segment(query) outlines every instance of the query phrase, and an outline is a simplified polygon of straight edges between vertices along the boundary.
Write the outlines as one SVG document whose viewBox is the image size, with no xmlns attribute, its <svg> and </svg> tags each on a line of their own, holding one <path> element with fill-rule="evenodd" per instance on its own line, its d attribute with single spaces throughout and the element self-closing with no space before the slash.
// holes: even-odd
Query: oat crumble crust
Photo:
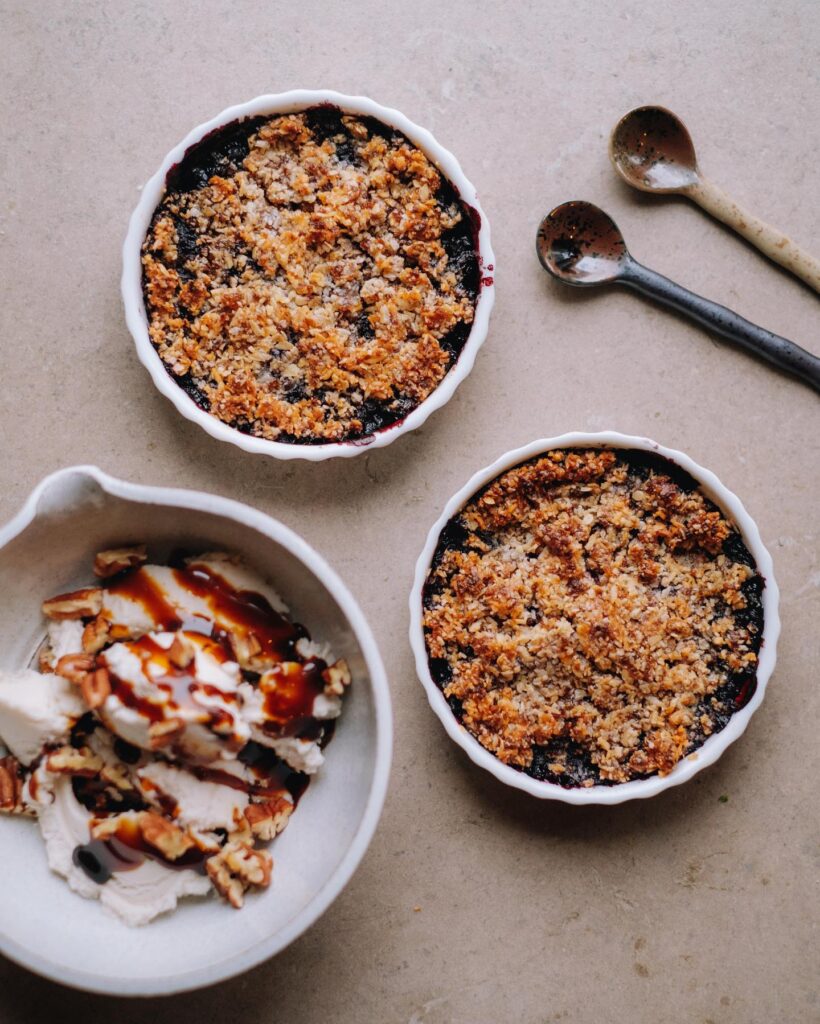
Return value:
<svg viewBox="0 0 820 1024">
<path fill-rule="evenodd" d="M 666 459 L 645 452 L 604 449 L 555 450 L 505 472 L 471 500 L 442 533 L 425 588 L 423 621 L 431 672 L 462 724 L 503 763 L 566 787 L 619 783 L 672 770 L 676 763 L 720 729 L 753 694 L 762 629 L 762 580 L 737 530 L 702 493 L 692 478 Z"/>
<path fill-rule="evenodd" d="M 469 333 L 480 280 L 469 211 L 427 157 L 403 135 L 372 118 L 347 115 L 329 106 L 297 114 L 249 119 L 225 127 L 192 148 L 168 176 L 166 193 L 156 211 L 143 246 L 143 282 L 150 338 L 169 372 L 200 406 L 233 427 L 262 438 L 293 443 L 324 443 L 362 438 L 405 417 L 436 388 L 456 359 Z"/>
</svg>

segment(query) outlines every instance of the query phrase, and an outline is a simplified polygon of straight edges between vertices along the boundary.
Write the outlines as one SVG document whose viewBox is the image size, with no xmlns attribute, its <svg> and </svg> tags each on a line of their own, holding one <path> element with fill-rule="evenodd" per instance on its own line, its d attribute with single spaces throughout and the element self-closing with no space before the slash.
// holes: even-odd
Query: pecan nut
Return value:
<svg viewBox="0 0 820 1024">
<path fill-rule="evenodd" d="M 110 640 L 110 622 L 104 615 L 100 614 L 84 627 L 82 638 L 82 648 L 85 653 L 95 655 L 101 651 Z"/>
<path fill-rule="evenodd" d="M 83 698 L 90 709 L 94 710 L 102 706 L 111 692 L 110 678 L 107 669 L 100 667 L 91 672 L 87 673 L 80 682 L 80 686 Z"/>
<path fill-rule="evenodd" d="M 22 766 L 13 756 L 9 755 L 0 759 L 0 812 L 11 813 L 24 813 L 24 807 L 22 797 L 24 780 Z"/>
<path fill-rule="evenodd" d="M 238 909 L 243 905 L 245 892 L 252 886 L 265 887 L 270 884 L 273 861 L 267 851 L 255 850 L 248 844 L 237 842 L 228 842 L 220 852 L 206 861 L 206 870 L 216 890 L 234 907 Z"/>
<path fill-rule="evenodd" d="M 165 858 L 171 861 L 176 861 L 196 845 L 194 840 L 178 826 L 158 813 L 150 811 L 142 811 L 139 817 L 139 826 L 142 837 L 147 843 L 160 851 Z"/>
<path fill-rule="evenodd" d="M 128 813 L 123 814 L 113 815 L 102 818 L 96 818 L 92 819 L 89 825 L 91 835 L 93 839 L 103 840 L 115 836 L 122 827 L 124 822 L 131 822 L 135 821 L 135 815 Z"/>
<path fill-rule="evenodd" d="M 267 801 L 249 804 L 244 813 L 254 837 L 266 841 L 271 840 L 285 828 L 293 810 L 293 804 L 284 797 L 275 797 Z"/>
<path fill-rule="evenodd" d="M 276 664 L 276 659 L 263 652 L 261 644 L 256 634 L 251 631 L 246 632 L 234 630 L 228 632 L 230 642 L 234 656 L 240 667 L 248 671 L 260 673 L 270 669 Z"/>
<path fill-rule="evenodd" d="M 245 888 L 240 879 L 231 875 L 221 858 L 221 854 L 217 854 L 206 861 L 206 871 L 217 892 L 235 908 L 239 909 L 243 906 Z"/>
<path fill-rule="evenodd" d="M 54 671 L 53 662 L 53 652 L 50 644 L 47 640 L 40 648 L 38 656 L 38 670 L 43 674 L 48 674 Z"/>
<path fill-rule="evenodd" d="M 57 661 L 54 672 L 76 685 L 81 685 L 85 677 L 95 668 L 95 658 L 89 654 L 65 654 Z"/>
<path fill-rule="evenodd" d="M 332 695 L 341 696 L 344 692 L 345 688 L 349 686 L 351 682 L 351 675 L 347 662 L 343 659 L 339 659 L 333 664 L 327 667 L 322 673 L 322 677 L 326 685 L 326 692 Z"/>
<path fill-rule="evenodd" d="M 195 655 L 195 648 L 192 642 L 180 632 L 177 632 L 168 651 L 168 657 L 172 664 L 178 668 L 183 669 L 188 667 L 194 659 Z"/>
<path fill-rule="evenodd" d="M 135 787 L 131 781 L 124 766 L 117 764 L 105 764 L 101 771 L 101 778 L 116 789 L 123 792 L 135 791 Z"/>
<path fill-rule="evenodd" d="M 230 842 L 253 845 L 254 838 L 250 823 L 241 809 L 235 806 L 232 813 L 233 823 L 233 828 L 229 833 L 228 840 Z"/>
<path fill-rule="evenodd" d="M 146 545 L 134 545 L 101 551 L 96 554 L 93 565 L 93 572 L 99 578 L 107 579 L 119 573 L 142 564 L 147 560 Z"/>
<path fill-rule="evenodd" d="M 41 607 L 44 615 L 49 618 L 56 620 L 78 619 L 95 617 L 101 613 L 103 601 L 103 591 L 99 588 L 85 588 L 79 590 L 58 595 L 43 602 Z"/>
</svg>

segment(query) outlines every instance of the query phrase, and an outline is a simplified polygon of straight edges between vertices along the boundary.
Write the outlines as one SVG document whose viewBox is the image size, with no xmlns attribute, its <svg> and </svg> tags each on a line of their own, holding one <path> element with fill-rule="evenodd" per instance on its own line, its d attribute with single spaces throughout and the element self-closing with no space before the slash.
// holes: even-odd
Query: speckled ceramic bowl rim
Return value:
<svg viewBox="0 0 820 1024">
<path fill-rule="evenodd" d="M 62 481 L 76 474 L 94 479 L 105 493 L 132 503 L 166 506 L 173 509 L 203 511 L 241 524 L 274 541 L 295 556 L 316 577 L 340 607 L 363 654 L 370 681 L 375 717 L 375 755 L 372 782 L 360 824 L 339 864 L 309 904 L 280 930 L 262 938 L 252 947 L 222 962 L 182 973 L 135 979 L 93 975 L 93 963 L 87 972 L 79 972 L 36 955 L 9 938 L 0 924 L 0 952 L 10 959 L 43 976 L 83 990 L 110 994 L 147 996 L 169 994 L 196 989 L 233 977 L 279 953 L 316 922 L 347 885 L 371 842 L 381 814 L 388 785 L 392 755 L 392 723 L 391 700 L 385 671 L 375 639 L 357 602 L 338 575 L 312 547 L 281 522 L 240 502 L 203 492 L 141 485 L 119 480 L 90 465 L 65 468 L 40 481 L 18 514 L 0 530 L 0 548 L 4 547 L 33 523 L 44 495 L 57 493 Z"/>
<path fill-rule="evenodd" d="M 506 784 L 543 799 L 552 799 L 578 805 L 622 803 L 627 800 L 650 797 L 686 781 L 719 758 L 729 745 L 741 736 L 762 700 L 775 663 L 780 624 L 778 609 L 779 592 L 774 576 L 771 556 L 762 542 L 757 526 L 736 495 L 726 488 L 712 472 L 700 466 L 682 452 L 664 447 L 649 439 L 608 431 L 596 433 L 571 432 L 554 438 L 538 440 L 507 453 L 474 475 L 450 500 L 430 532 L 417 564 L 410 600 L 410 639 L 419 678 L 423 685 L 429 702 L 451 739 L 463 748 L 472 761 Z M 684 759 L 668 774 L 611 786 L 565 789 L 555 784 L 535 779 L 504 764 L 488 751 L 457 721 L 442 693 L 430 675 L 422 625 L 422 592 L 441 530 L 475 493 L 505 471 L 552 448 L 593 447 L 632 448 L 654 452 L 676 463 L 699 483 L 706 494 L 737 526 L 765 581 L 763 596 L 764 628 L 757 675 L 757 688 L 748 705 L 733 714 L 726 727 L 706 740 L 700 748 Z"/>
<path fill-rule="evenodd" d="M 159 391 L 175 405 L 178 411 L 213 437 L 250 452 L 286 459 L 321 461 L 335 457 L 350 457 L 387 445 L 405 433 L 420 427 L 435 410 L 446 404 L 461 381 L 468 376 L 487 333 L 494 295 L 495 258 L 491 247 L 489 223 L 471 182 L 467 179 L 454 155 L 440 145 L 429 131 L 412 122 L 397 110 L 382 106 L 365 96 L 351 96 L 328 90 L 295 90 L 277 94 L 261 95 L 245 103 L 227 108 L 215 117 L 193 129 L 163 160 L 158 170 L 143 187 L 141 197 L 131 217 L 123 249 L 123 269 L 121 286 L 127 324 L 136 345 L 137 353 Z M 461 199 L 477 213 L 479 270 L 481 282 L 472 329 L 457 360 L 434 391 L 404 419 L 361 440 L 314 445 L 275 442 L 243 434 L 200 408 L 171 377 L 149 338 L 142 286 L 141 247 L 155 209 L 165 192 L 167 171 L 182 159 L 187 149 L 213 130 L 242 118 L 264 114 L 292 113 L 322 103 L 335 105 L 347 112 L 371 116 L 401 131 L 431 159 L 456 189 Z"/>
</svg>

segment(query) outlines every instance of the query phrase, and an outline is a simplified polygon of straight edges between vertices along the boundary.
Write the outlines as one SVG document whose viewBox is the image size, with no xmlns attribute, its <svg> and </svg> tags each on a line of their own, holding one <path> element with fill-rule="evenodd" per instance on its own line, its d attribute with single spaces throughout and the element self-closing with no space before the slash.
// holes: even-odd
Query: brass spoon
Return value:
<svg viewBox="0 0 820 1024">
<path fill-rule="evenodd" d="M 820 359 L 792 342 L 746 320 L 725 307 L 699 296 L 639 263 L 630 255 L 620 230 L 612 219 L 601 209 L 589 202 L 571 201 L 556 207 L 542 219 L 537 233 L 536 248 L 541 265 L 552 275 L 567 284 L 584 287 L 611 282 L 626 285 L 688 315 L 705 326 L 803 380 L 820 392 Z"/>
<path fill-rule="evenodd" d="M 743 210 L 719 188 L 703 177 L 698 166 L 694 145 L 684 123 L 666 108 L 655 106 L 646 106 L 634 109 L 620 120 L 612 132 L 609 149 L 611 161 L 618 172 L 627 183 L 643 191 L 663 194 L 676 193 L 689 197 L 709 213 L 736 231 L 767 256 L 800 278 L 815 290 L 820 291 L 820 262 L 777 230 Z"/>
</svg>

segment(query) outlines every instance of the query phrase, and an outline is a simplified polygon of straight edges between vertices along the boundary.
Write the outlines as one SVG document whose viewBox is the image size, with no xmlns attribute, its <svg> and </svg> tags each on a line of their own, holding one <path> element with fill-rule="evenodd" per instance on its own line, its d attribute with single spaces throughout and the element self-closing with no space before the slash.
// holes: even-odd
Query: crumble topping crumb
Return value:
<svg viewBox="0 0 820 1024">
<path fill-rule="evenodd" d="M 431 673 L 462 723 L 498 759 L 537 778 L 568 786 L 620 783 L 655 773 L 665 775 L 752 697 L 762 629 L 761 578 L 737 530 L 705 496 L 692 478 L 666 459 L 645 452 L 603 449 L 555 450 L 505 472 L 471 500 L 442 532 L 424 593 L 424 626 Z"/>
<path fill-rule="evenodd" d="M 150 337 L 169 372 L 200 406 L 233 427 L 262 438 L 295 443 L 323 443 L 362 438 L 405 417 L 435 389 L 455 361 L 470 331 L 478 288 L 478 266 L 468 210 L 428 158 L 401 133 L 372 118 L 347 115 L 332 107 L 317 107 L 298 114 L 251 119 L 227 126 L 191 149 L 169 174 L 166 194 L 157 209 L 143 246 L 143 281 Z"/>
</svg>

